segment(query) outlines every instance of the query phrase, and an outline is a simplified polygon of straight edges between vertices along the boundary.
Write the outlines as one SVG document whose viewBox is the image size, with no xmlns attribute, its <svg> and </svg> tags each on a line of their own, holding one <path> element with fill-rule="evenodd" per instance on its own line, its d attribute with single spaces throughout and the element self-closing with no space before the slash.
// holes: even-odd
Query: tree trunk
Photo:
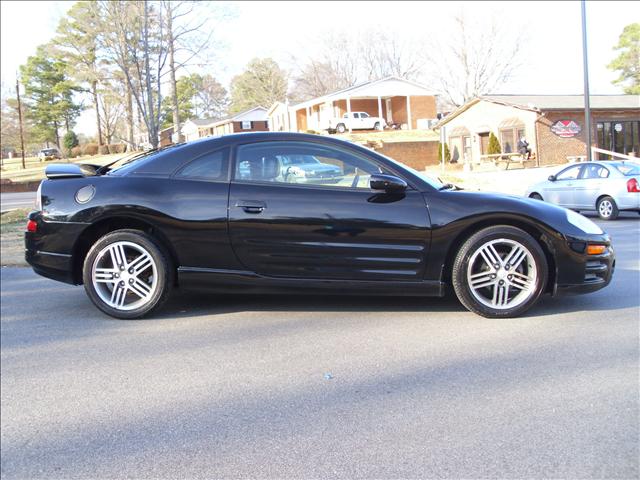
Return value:
<svg viewBox="0 0 640 480">
<path fill-rule="evenodd" d="M 102 144 L 102 134 L 100 116 L 97 88 L 97 81 L 92 81 L 92 93 L 96 115 L 97 129 L 98 145 L 101 146 Z"/>
<path fill-rule="evenodd" d="M 176 138 L 176 143 L 180 142 L 180 137 L 181 131 L 180 127 L 179 108 L 177 90 L 176 76 L 174 56 L 174 42 L 172 26 L 172 19 L 173 13 L 170 9 L 167 13 L 167 30 L 169 60 L 170 80 L 173 109 L 173 131 Z"/>
<path fill-rule="evenodd" d="M 133 106 L 133 102 L 131 88 L 128 82 L 126 82 L 126 105 L 127 127 L 127 134 L 128 150 L 130 151 L 134 149 L 134 125 Z"/>
<path fill-rule="evenodd" d="M 148 134 L 149 142 L 153 148 L 157 148 L 158 144 L 158 138 L 157 125 L 155 120 L 153 92 L 151 82 L 148 35 L 149 31 L 148 26 L 148 0 L 145 0 L 144 5 L 144 56 L 145 80 L 147 92 L 148 130 Z M 161 95 L 159 91 L 157 95 Z"/>
<path fill-rule="evenodd" d="M 56 145 L 59 151 L 60 150 L 61 150 L 59 134 L 58 129 L 59 128 L 58 123 L 57 121 L 54 121 L 55 137 L 56 141 Z"/>
</svg>

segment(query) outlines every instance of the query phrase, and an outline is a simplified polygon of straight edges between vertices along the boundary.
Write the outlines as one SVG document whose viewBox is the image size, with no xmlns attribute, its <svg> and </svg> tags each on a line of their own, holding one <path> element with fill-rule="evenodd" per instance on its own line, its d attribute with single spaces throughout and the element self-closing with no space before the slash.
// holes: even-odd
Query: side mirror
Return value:
<svg viewBox="0 0 640 480">
<path fill-rule="evenodd" d="M 370 178 L 370 188 L 374 190 L 383 190 L 386 192 L 402 192 L 406 190 L 408 186 L 405 181 L 395 176 L 383 174 L 373 174 Z"/>
<path fill-rule="evenodd" d="M 555 180 L 556 182 L 556 177 L 555 175 L 551 175 L 548 177 L 548 181 L 554 182 Z"/>
</svg>

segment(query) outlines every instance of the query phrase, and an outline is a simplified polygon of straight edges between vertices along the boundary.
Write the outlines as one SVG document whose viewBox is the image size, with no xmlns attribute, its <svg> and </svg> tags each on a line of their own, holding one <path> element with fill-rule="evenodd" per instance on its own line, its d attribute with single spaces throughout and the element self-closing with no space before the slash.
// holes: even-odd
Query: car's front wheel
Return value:
<svg viewBox="0 0 640 480">
<path fill-rule="evenodd" d="M 615 201 L 612 197 L 606 196 L 599 199 L 596 206 L 599 215 L 601 219 L 606 220 L 615 220 L 619 214 L 619 210 Z"/>
<path fill-rule="evenodd" d="M 524 230 L 510 226 L 496 226 L 484 229 L 474 234 L 463 244 L 454 261 L 452 273 L 453 286 L 459 300 L 469 310 L 486 317 L 497 318 L 506 318 L 518 316 L 526 311 L 534 305 L 544 290 L 548 274 L 548 268 L 546 258 L 538 242 Z"/>
<path fill-rule="evenodd" d="M 90 249 L 85 259 L 83 267 L 83 282 L 88 296 L 99 309 L 111 316 L 123 319 L 139 318 L 148 314 L 162 305 L 168 296 L 172 285 L 170 259 L 161 246 L 150 236 L 143 232 L 135 230 L 118 230 L 103 236 Z"/>
<path fill-rule="evenodd" d="M 374 125 L 374 129 L 378 131 L 381 131 L 382 129 L 381 123 L 380 122 L 376 122 Z"/>
<path fill-rule="evenodd" d="M 529 195 L 529 198 L 541 201 L 543 201 L 543 198 L 539 193 L 535 192 L 534 192 Z"/>
</svg>

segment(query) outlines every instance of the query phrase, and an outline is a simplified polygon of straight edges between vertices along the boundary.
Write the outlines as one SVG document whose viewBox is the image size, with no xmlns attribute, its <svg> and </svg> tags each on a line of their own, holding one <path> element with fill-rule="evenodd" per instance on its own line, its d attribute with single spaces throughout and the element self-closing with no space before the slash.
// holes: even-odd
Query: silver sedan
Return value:
<svg viewBox="0 0 640 480">
<path fill-rule="evenodd" d="M 556 174 L 549 176 L 547 180 L 531 185 L 527 190 L 526 195 L 531 198 L 547 201 L 568 208 L 576 210 L 596 210 L 600 217 L 605 220 L 611 220 L 616 219 L 620 211 L 627 210 L 640 212 L 640 163 L 628 161 L 593 161 L 565 167 Z"/>
</svg>

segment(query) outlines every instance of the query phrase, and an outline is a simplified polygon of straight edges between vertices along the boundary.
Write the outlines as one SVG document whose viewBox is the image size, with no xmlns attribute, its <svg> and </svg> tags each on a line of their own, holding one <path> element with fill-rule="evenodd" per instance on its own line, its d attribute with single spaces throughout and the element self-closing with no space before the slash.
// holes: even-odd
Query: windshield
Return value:
<svg viewBox="0 0 640 480">
<path fill-rule="evenodd" d="M 106 175 L 120 175 L 125 174 L 134 168 L 137 168 L 143 160 L 146 162 L 151 160 L 155 156 L 160 153 L 184 144 L 185 143 L 180 143 L 172 145 L 159 149 L 154 149 L 143 152 L 134 152 L 134 154 L 126 156 L 107 166 L 109 169 Z"/>
<path fill-rule="evenodd" d="M 612 164 L 616 169 L 625 176 L 631 176 L 640 175 L 640 164 L 633 162 L 623 162 L 619 163 Z"/>
</svg>

